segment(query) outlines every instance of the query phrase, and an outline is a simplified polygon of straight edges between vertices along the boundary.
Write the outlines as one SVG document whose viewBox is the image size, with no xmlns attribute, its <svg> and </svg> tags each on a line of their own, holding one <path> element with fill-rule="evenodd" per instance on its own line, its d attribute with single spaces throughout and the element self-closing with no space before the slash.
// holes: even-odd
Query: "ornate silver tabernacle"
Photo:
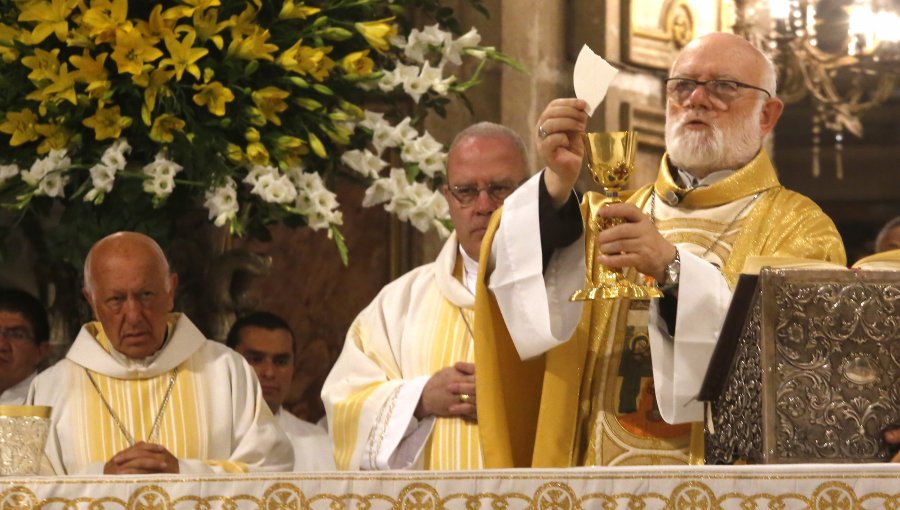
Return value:
<svg viewBox="0 0 900 510">
<path fill-rule="evenodd" d="M 758 277 L 741 275 L 700 399 L 707 402 L 706 457 L 707 464 L 727 464 L 742 461 L 754 463 L 842 462 L 869 462 L 890 460 L 891 451 L 882 438 L 883 430 L 900 424 L 900 271 L 779 269 L 763 269 Z"/>
</svg>

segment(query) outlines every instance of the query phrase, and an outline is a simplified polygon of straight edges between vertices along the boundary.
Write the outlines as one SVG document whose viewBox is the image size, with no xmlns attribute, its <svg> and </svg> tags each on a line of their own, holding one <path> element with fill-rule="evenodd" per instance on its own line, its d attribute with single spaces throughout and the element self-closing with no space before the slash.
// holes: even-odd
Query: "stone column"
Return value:
<svg viewBox="0 0 900 510">
<path fill-rule="evenodd" d="M 526 75 L 510 68 L 502 69 L 501 122 L 520 133 L 525 138 L 532 166 L 536 169 L 543 164 L 536 159 L 533 142 L 538 116 L 550 100 L 566 93 L 566 88 L 571 89 L 571 79 L 570 66 L 566 65 L 565 43 L 567 2 L 560 0 L 504 0 L 500 10 L 502 30 L 501 48 L 505 53 L 514 57 L 530 72 Z"/>
</svg>

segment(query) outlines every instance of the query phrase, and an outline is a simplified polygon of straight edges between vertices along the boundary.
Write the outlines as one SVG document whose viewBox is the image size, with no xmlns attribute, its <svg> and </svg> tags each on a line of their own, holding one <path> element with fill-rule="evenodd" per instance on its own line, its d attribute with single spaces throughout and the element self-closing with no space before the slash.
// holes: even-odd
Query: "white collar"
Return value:
<svg viewBox="0 0 900 510">
<path fill-rule="evenodd" d="M 462 256 L 463 264 L 463 284 L 472 295 L 475 295 L 479 263 L 468 255 L 460 243 L 458 250 Z"/>
<path fill-rule="evenodd" d="M 676 183 L 683 189 L 691 189 L 703 186 L 708 186 L 724 180 L 736 172 L 737 171 L 728 169 L 716 171 L 709 174 L 702 179 L 698 179 L 694 176 L 681 168 L 677 168 Z"/>
</svg>

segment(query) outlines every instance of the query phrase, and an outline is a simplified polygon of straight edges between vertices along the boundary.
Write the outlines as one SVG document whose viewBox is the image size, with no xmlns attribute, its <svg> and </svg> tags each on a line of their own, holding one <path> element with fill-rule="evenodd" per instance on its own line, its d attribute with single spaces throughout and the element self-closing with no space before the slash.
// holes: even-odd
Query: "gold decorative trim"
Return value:
<svg viewBox="0 0 900 510">
<path fill-rule="evenodd" d="M 197 493 L 173 498 L 163 481 L 153 484 L 124 483 L 131 493 L 123 500 L 118 490 L 115 495 L 40 498 L 28 485 L 14 485 L 0 493 L 0 510 L 49 510 L 72 509 L 135 510 L 237 509 L 246 510 L 312 510 L 316 509 L 387 508 L 403 510 L 499 509 L 526 508 L 537 510 L 585 510 L 589 509 L 622 510 L 661 508 L 680 510 L 736 508 L 747 509 L 798 508 L 816 510 L 863 508 L 900 508 L 900 484 L 878 484 L 880 491 L 866 492 L 845 482 L 834 480 L 822 481 L 805 492 L 799 492 L 791 476 L 752 476 L 747 479 L 786 481 L 783 494 L 755 488 L 760 484 L 751 483 L 742 491 L 739 484 L 726 483 L 720 488 L 713 487 L 716 476 L 704 475 L 678 484 L 669 491 L 653 490 L 652 476 L 641 476 L 649 490 L 641 493 L 605 492 L 594 484 L 584 484 L 590 492 L 580 493 L 565 481 L 548 481 L 531 490 L 504 483 L 497 486 L 518 490 L 503 492 L 459 492 L 460 487 L 448 483 L 457 477 L 449 473 L 440 473 L 446 477 L 442 486 L 449 486 L 453 492 L 443 492 L 430 481 L 419 480 L 401 485 L 391 483 L 375 486 L 382 490 L 396 488 L 396 492 L 355 492 L 333 493 L 323 490 L 323 481 L 332 481 L 343 477 L 320 476 L 305 487 L 301 484 L 288 481 L 277 481 L 253 494 L 237 493 L 251 477 L 234 477 L 221 485 L 197 483 Z M 472 489 L 484 487 L 484 482 L 508 478 L 485 476 Z M 900 480 L 900 473 L 885 476 L 888 482 Z M 89 492 L 103 493 L 102 485 L 96 485 Z M 459 478 L 469 480 L 477 477 L 470 473 Z M 376 478 L 400 479 L 405 477 L 388 476 Z M 216 494 L 217 489 L 236 492 Z M 65 479 L 60 479 L 58 487 L 66 486 Z M 306 476 L 296 474 L 300 483 Z M 416 477 L 414 473 L 407 473 L 405 478 Z M 82 480 L 86 490 L 91 486 Z M 349 489 L 353 484 L 340 484 Z M 366 477 L 354 476 L 357 481 Z M 520 477 L 508 476 L 512 481 Z M 615 477 L 627 480 L 629 476 Z M 317 492 L 303 488 L 316 488 Z"/>
<path fill-rule="evenodd" d="M 51 410 L 51 406 L 38 406 L 16 405 L 0 405 L 0 416 L 11 417 L 32 417 L 48 419 L 50 416 Z"/>
</svg>

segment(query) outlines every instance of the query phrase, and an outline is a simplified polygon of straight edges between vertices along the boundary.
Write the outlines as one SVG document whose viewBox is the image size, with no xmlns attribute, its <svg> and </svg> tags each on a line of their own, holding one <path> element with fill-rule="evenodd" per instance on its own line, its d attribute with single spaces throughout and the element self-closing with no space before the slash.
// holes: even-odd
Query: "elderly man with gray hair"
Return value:
<svg viewBox="0 0 900 510">
<path fill-rule="evenodd" d="M 30 404 L 52 406 L 51 427 L 45 453 L 55 474 L 101 474 L 208 473 L 291 470 L 293 459 L 289 441 L 274 419 L 252 370 L 242 357 L 220 343 L 208 340 L 185 315 L 172 313 L 177 279 L 158 244 L 146 235 L 121 231 L 99 240 L 91 249 L 85 262 L 83 292 L 97 320 L 83 326 L 65 358 L 35 378 L 27 398 Z"/>
<path fill-rule="evenodd" d="M 496 367 L 480 363 L 479 395 L 482 402 L 501 402 L 508 414 L 491 422 L 488 413 L 482 413 L 482 437 L 492 445 L 488 467 L 535 466 L 685 464 L 703 459 L 703 404 L 696 399 L 730 302 L 732 289 L 747 259 L 754 256 L 791 256 L 846 263 L 842 241 L 831 220 L 809 199 L 782 186 L 762 145 L 782 114 L 783 104 L 776 94 L 776 73 L 771 61 L 750 43 L 733 34 L 712 33 L 691 41 L 678 55 L 665 82 L 666 105 L 665 152 L 655 182 L 631 193 L 625 202 L 604 206 L 603 197 L 589 192 L 581 203 L 571 189 L 580 173 L 585 150 L 582 139 L 588 120 L 585 101 L 572 98 L 555 99 L 545 108 L 535 127 L 537 149 L 548 167 L 507 199 L 498 228 L 485 236 L 485 245 L 493 237 L 491 258 L 497 263 L 486 282 L 497 306 L 478 310 L 479 318 L 494 318 L 477 332 L 479 345 L 505 355 Z M 664 297 L 655 301 L 623 299 L 571 303 L 568 296 L 585 286 L 588 267 L 594 277 L 598 264 L 621 270 L 631 282 L 645 284 L 655 281 Z M 499 367 L 520 368 L 520 377 L 495 377 Z M 536 360 L 532 370 L 525 369 L 523 360 Z"/>
<path fill-rule="evenodd" d="M 447 165 L 447 184 L 443 187 L 455 231 L 445 243 L 435 262 L 416 268 L 385 287 L 357 317 L 349 330 L 342 353 L 325 383 L 322 394 L 335 447 L 335 459 L 338 469 L 388 469 L 410 467 L 445 470 L 482 468 L 482 456 L 476 412 L 474 350 L 472 332 L 475 282 L 478 271 L 480 245 L 491 215 L 527 176 L 525 148 L 519 136 L 508 128 L 484 121 L 460 132 L 451 145 Z"/>
</svg>

